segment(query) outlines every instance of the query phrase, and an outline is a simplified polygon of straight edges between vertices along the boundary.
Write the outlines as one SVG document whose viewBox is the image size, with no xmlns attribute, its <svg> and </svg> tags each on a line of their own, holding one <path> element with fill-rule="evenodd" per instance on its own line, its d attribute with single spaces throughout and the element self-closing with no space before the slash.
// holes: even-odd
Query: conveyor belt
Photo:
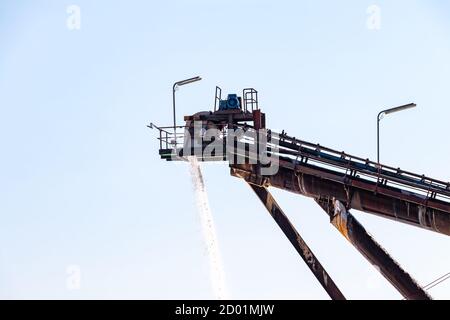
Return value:
<svg viewBox="0 0 450 320">
<path fill-rule="evenodd" d="M 179 148 L 175 149 L 165 148 L 160 149 L 161 158 L 168 160 L 182 160 L 184 155 L 199 154 L 202 161 L 229 161 L 233 175 L 243 178 L 251 183 L 276 187 L 317 199 L 325 198 L 327 199 L 336 198 L 350 208 L 374 214 L 445 234 L 450 236 L 450 184 L 447 182 L 373 162 L 369 160 L 291 137 L 284 133 L 280 134 L 267 130 L 267 143 L 256 142 L 255 131 L 252 127 L 235 125 L 234 129 L 239 128 L 245 132 L 239 139 L 240 148 L 226 149 L 228 135 L 224 132 L 218 141 L 221 152 L 206 155 L 202 153 L 210 142 L 188 149 Z M 260 173 L 258 165 L 251 165 L 249 161 L 259 159 L 255 150 L 258 143 L 270 157 L 279 159 L 279 169 L 276 174 L 264 176 Z M 230 158 L 237 155 L 245 159 L 245 163 L 238 164 Z M 182 141 L 182 137 L 178 137 L 178 141 Z"/>
</svg>

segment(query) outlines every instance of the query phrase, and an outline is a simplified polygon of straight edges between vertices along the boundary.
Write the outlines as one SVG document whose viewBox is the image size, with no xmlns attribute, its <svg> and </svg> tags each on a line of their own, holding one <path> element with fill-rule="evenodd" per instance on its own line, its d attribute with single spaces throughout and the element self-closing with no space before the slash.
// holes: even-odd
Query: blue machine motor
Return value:
<svg viewBox="0 0 450 320">
<path fill-rule="evenodd" d="M 232 110 L 239 109 L 241 108 L 241 104 L 237 94 L 229 94 L 227 98 L 227 100 L 220 100 L 219 106 L 219 110 Z"/>
</svg>

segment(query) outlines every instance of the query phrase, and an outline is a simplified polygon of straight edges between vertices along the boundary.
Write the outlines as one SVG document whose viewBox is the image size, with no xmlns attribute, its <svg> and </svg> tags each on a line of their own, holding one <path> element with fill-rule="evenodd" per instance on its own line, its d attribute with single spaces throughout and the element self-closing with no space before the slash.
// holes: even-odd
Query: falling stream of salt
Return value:
<svg viewBox="0 0 450 320">
<path fill-rule="evenodd" d="M 190 171 L 195 192 L 196 204 L 199 212 L 204 241 L 206 245 L 209 259 L 211 282 L 214 294 L 217 299 L 227 299 L 228 297 L 225 281 L 225 276 L 220 253 L 217 236 L 210 208 L 206 191 L 200 166 L 195 155 L 188 158 L 190 166 Z"/>
</svg>

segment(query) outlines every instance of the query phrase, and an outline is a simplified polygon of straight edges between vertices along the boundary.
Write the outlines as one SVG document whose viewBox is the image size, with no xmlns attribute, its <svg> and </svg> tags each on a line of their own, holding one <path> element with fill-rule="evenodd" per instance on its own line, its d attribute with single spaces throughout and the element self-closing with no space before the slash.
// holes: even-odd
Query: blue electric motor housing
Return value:
<svg viewBox="0 0 450 320">
<path fill-rule="evenodd" d="M 227 98 L 227 100 L 220 100 L 219 106 L 219 110 L 229 110 L 240 109 L 241 107 L 239 99 L 237 95 L 238 94 L 229 94 Z"/>
</svg>

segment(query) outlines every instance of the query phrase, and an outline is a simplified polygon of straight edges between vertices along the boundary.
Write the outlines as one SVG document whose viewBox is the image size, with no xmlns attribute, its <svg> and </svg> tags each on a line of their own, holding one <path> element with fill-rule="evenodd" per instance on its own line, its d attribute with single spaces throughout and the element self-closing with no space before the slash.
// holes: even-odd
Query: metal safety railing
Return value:
<svg viewBox="0 0 450 320">
<path fill-rule="evenodd" d="M 258 91 L 253 88 L 246 88 L 244 89 L 243 90 L 243 104 L 244 112 L 252 112 L 259 109 L 258 102 Z"/>
<path fill-rule="evenodd" d="M 374 178 L 377 184 L 386 185 L 389 183 L 393 184 L 406 186 L 416 190 L 421 190 L 427 198 L 435 198 L 439 195 L 450 197 L 450 183 L 423 175 L 421 175 L 375 162 L 370 160 L 355 156 L 339 151 L 301 140 L 289 136 L 283 131 L 278 137 L 278 144 L 280 147 L 280 153 L 284 153 L 289 155 L 303 158 L 303 161 L 313 160 L 320 163 L 338 168 L 344 169 L 348 175 L 355 176 L 359 174 Z"/>
<path fill-rule="evenodd" d="M 175 126 L 159 127 L 152 123 L 146 127 L 153 129 L 157 129 L 159 132 L 159 137 L 157 137 L 157 141 L 159 139 L 160 149 L 173 149 L 182 148 L 184 144 L 184 139 L 186 126 Z M 178 133 L 177 131 L 178 128 Z"/>
</svg>

